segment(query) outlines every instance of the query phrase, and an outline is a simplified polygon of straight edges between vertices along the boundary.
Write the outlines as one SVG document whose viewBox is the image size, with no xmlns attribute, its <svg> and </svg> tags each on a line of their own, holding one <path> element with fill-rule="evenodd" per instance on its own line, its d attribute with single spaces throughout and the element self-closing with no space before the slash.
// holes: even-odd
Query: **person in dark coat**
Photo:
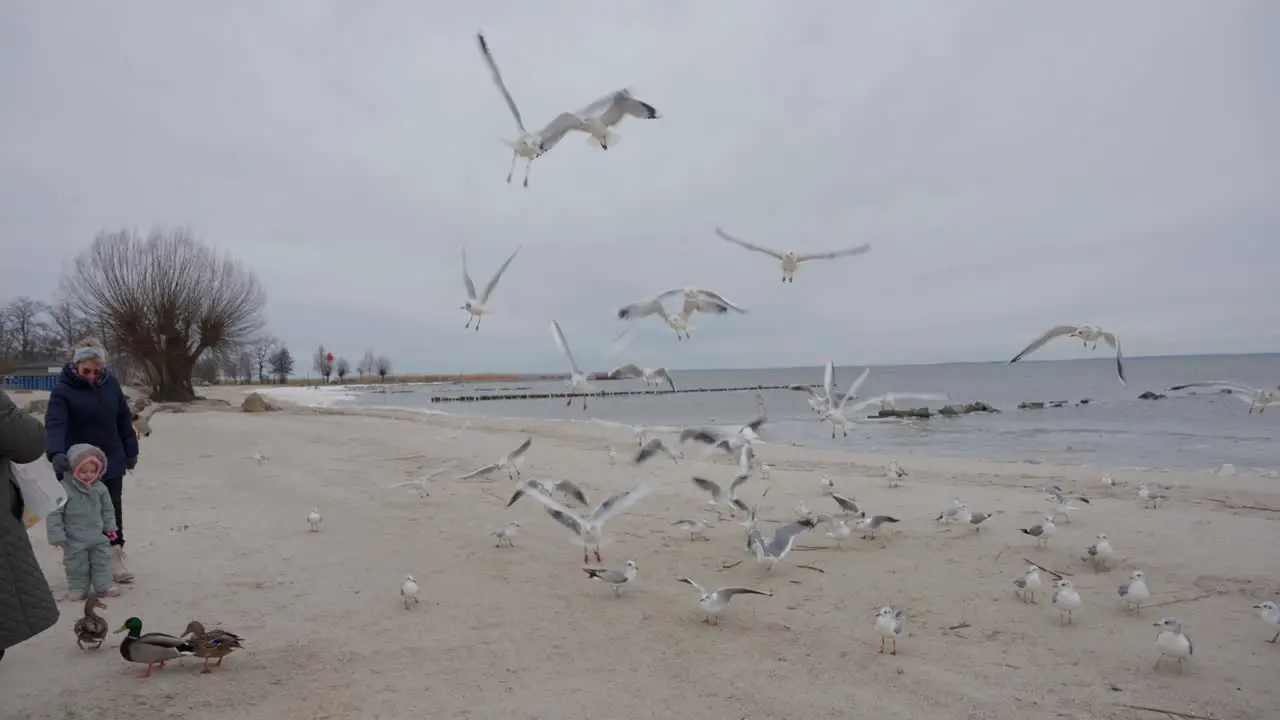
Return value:
<svg viewBox="0 0 1280 720">
<path fill-rule="evenodd" d="M 139 445 L 127 401 L 119 382 L 107 368 L 105 351 L 93 340 L 85 340 L 75 351 L 71 362 L 66 365 L 50 397 L 45 419 L 47 434 L 47 455 L 60 479 L 72 470 L 66 455 L 69 447 L 82 443 L 97 446 L 107 455 L 108 466 L 101 480 L 108 490 L 114 507 L 117 530 L 116 538 L 111 540 L 113 577 L 119 583 L 131 583 L 135 576 L 125 567 L 122 489 L 125 472 L 136 467 Z"/>
<path fill-rule="evenodd" d="M 60 616 L 52 593 L 34 554 L 27 531 L 22 520 L 24 503 L 12 474 L 11 463 L 25 464 L 38 460 L 45 449 L 45 430 L 40 421 L 17 407 L 4 392 L 0 390 L 0 503 L 0 568 L 0 658 L 6 649 L 37 635 L 55 624 Z"/>
</svg>

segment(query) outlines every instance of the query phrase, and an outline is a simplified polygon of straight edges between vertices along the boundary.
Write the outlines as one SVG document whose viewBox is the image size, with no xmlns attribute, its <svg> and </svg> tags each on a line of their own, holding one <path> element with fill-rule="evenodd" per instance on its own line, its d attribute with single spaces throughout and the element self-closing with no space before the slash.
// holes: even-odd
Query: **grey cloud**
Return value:
<svg viewBox="0 0 1280 720">
<path fill-rule="evenodd" d="M 615 308 L 671 286 L 706 285 L 751 308 L 746 317 L 696 318 L 692 341 L 680 344 L 655 319 L 639 325 L 625 358 L 680 367 L 1004 359 L 1050 323 L 1089 322 L 1118 331 L 1132 354 L 1276 349 L 1280 158 L 1280 54 L 1269 35 L 1280 18 L 1274 3 L 1135 0 L 1121 4 L 717 2 L 590 7 L 564 2 L 456 5 L 398 0 L 345 8 L 311 2 L 184 4 L 153 2 L 26 4 L 8 10 L 0 32 L 0 219 L 0 285 L 7 294 L 50 295 L 64 263 L 103 229 L 185 223 L 256 270 L 269 292 L 269 326 L 302 355 L 321 342 L 353 359 L 370 345 L 406 370 L 559 370 L 548 321 L 559 319 L 584 366 L 613 365 L 603 350 L 622 328 Z M 482 28 L 531 126 L 625 84 L 661 110 L 663 120 L 621 124 L 622 141 L 605 153 L 572 135 L 533 165 L 529 190 L 503 183 L 514 126 L 473 45 Z M 781 285 L 777 265 L 716 239 L 717 224 L 748 240 L 782 248 L 831 248 L 871 241 L 869 255 L 802 267 L 794 285 Z M 496 313 L 479 333 L 465 331 L 457 242 L 466 241 L 474 275 L 482 282 L 518 243 L 525 246 L 494 295 Z M 1043 357 L 1072 357 L 1079 350 L 1048 346 Z"/>
</svg>

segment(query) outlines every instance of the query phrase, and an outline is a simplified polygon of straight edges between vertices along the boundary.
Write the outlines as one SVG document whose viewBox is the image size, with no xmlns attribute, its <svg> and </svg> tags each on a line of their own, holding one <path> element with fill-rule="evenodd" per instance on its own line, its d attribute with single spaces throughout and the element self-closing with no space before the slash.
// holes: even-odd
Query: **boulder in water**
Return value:
<svg viewBox="0 0 1280 720">
<path fill-rule="evenodd" d="M 1023 402 L 1018 405 L 1018 409 L 1026 410 L 1027 409 L 1044 409 L 1046 403 L 1042 402 Z"/>
<path fill-rule="evenodd" d="M 951 417 L 968 414 L 976 412 L 991 413 L 999 413 L 999 410 L 982 401 L 976 401 L 971 403 L 947 405 L 939 409 L 938 414 L 941 415 Z"/>
<path fill-rule="evenodd" d="M 1164 394 L 1157 393 L 1150 391 L 1145 391 L 1139 395 L 1138 399 L 1150 400 L 1154 400 L 1165 399 L 1167 396 Z"/>
<path fill-rule="evenodd" d="M 922 408 L 900 409 L 892 409 L 886 408 L 880 409 L 876 415 L 868 416 L 871 418 L 922 418 L 926 419 L 932 416 L 933 413 L 926 407 Z"/>
<path fill-rule="evenodd" d="M 242 403 L 241 408 L 243 412 L 263 412 L 280 410 L 277 406 L 258 393 L 254 392 L 249 394 Z"/>
</svg>

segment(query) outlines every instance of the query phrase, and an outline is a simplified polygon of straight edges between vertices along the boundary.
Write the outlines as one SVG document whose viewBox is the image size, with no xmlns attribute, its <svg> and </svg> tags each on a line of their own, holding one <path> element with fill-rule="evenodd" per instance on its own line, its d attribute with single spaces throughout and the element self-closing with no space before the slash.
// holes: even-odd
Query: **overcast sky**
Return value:
<svg viewBox="0 0 1280 720">
<path fill-rule="evenodd" d="M 1140 0 L 1057 3 L 719 0 L 645 3 L 251 0 L 122 2 L 0 2 L 0 298 L 52 295 L 64 266 L 102 230 L 184 224 L 255 271 L 268 293 L 268 328 L 304 357 L 319 343 L 354 360 L 370 346 L 406 371 L 562 370 L 548 324 L 559 320 L 581 364 L 592 369 L 628 361 L 690 368 L 1003 360 L 1054 323 L 1091 323 L 1119 333 L 1129 354 L 1275 351 L 1280 347 L 1280 50 L 1280 2 Z M 656 121 L 624 120 L 616 129 L 623 139 L 606 152 L 573 134 L 533 164 L 529 189 L 504 182 L 516 127 L 481 59 L 474 34 L 482 28 L 528 125 L 537 126 L 625 84 L 664 115 Z M 632 344 L 612 358 L 605 349 L 626 324 L 615 317 L 617 307 L 686 284 L 712 288 L 751 310 L 746 316 L 695 317 L 692 340 L 680 343 L 655 317 L 635 324 Z M 782 285 L 777 262 L 718 240 L 716 225 L 752 242 L 804 252 L 872 243 L 868 255 L 803 265 L 793 284 Z M 513 249 L 524 246 L 496 291 L 481 332 L 467 331 L 458 241 L 466 241 L 471 272 L 480 287 Z M 1063 342 L 1042 357 L 1080 357 L 1079 345 Z"/>
</svg>

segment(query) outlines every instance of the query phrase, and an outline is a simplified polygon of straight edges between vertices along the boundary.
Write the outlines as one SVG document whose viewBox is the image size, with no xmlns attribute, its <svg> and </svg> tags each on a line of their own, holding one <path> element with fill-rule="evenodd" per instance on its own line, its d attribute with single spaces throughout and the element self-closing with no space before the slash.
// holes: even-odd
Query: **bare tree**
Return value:
<svg viewBox="0 0 1280 720">
<path fill-rule="evenodd" d="M 237 378 L 239 369 L 238 356 L 238 350 L 234 349 L 228 349 L 217 354 L 222 381 L 230 384 L 234 384 Z"/>
<path fill-rule="evenodd" d="M 265 296 L 255 276 L 228 255 L 221 255 L 194 239 L 188 230 L 155 230 L 145 239 L 129 231 L 98 235 L 90 249 L 76 259 L 74 268 L 63 280 L 66 297 L 108 332 L 106 340 L 114 340 L 120 349 L 141 363 L 153 389 L 152 399 L 159 401 L 188 401 L 196 397 L 190 380 L 195 363 L 207 351 L 224 351 L 244 343 L 261 328 Z"/>
<path fill-rule="evenodd" d="M 277 350 L 279 342 L 274 336 L 264 335 L 253 342 L 253 359 L 257 374 L 259 383 L 266 383 L 266 373 L 269 368 L 271 355 Z"/>
<path fill-rule="evenodd" d="M 269 363 L 272 373 L 280 384 L 286 384 L 294 369 L 294 360 L 290 352 L 287 347 L 281 344 L 278 349 L 273 352 L 269 359 Z"/>
<path fill-rule="evenodd" d="M 367 349 L 357 366 L 357 372 L 362 378 L 370 376 L 374 373 L 375 359 L 372 349 Z"/>
<path fill-rule="evenodd" d="M 346 376 L 350 373 L 350 364 L 343 356 L 337 359 L 335 366 L 335 371 L 340 381 L 345 381 Z"/>
<path fill-rule="evenodd" d="M 65 298 L 48 308 L 48 313 L 52 320 L 53 330 L 56 334 L 56 340 L 62 354 L 69 355 L 78 340 L 92 333 L 89 322 L 76 308 L 74 304 Z"/>
<path fill-rule="evenodd" d="M 323 345 L 320 345 L 315 353 L 313 357 L 313 369 L 324 379 L 325 383 L 329 383 L 329 378 L 333 370 L 333 365 L 328 353 Z"/>
<path fill-rule="evenodd" d="M 390 359 L 385 356 L 378 356 L 374 362 L 374 368 L 376 372 L 380 377 L 383 382 L 385 382 L 386 376 L 391 372 L 392 366 Z"/>
<path fill-rule="evenodd" d="M 49 309 L 44 303 L 22 296 L 13 300 L 3 311 L 6 321 L 6 335 L 10 336 L 9 342 L 10 350 L 18 361 L 34 359 L 36 356 L 49 351 L 49 327 L 41 318 Z"/>
<path fill-rule="evenodd" d="M 253 352 L 249 349 L 243 349 L 237 355 L 237 361 L 238 381 L 244 384 L 248 384 L 252 382 L 254 371 L 254 357 Z"/>
</svg>

